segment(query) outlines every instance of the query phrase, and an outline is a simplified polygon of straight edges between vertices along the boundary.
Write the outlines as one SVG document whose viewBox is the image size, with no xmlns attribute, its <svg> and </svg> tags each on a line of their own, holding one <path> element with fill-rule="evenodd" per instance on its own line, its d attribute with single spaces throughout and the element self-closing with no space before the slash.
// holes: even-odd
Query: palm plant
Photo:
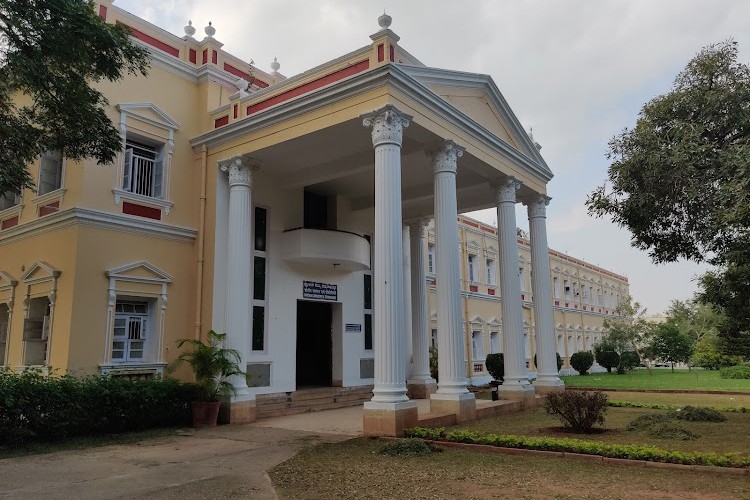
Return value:
<svg viewBox="0 0 750 500">
<path fill-rule="evenodd" d="M 184 362 L 188 363 L 194 372 L 196 384 L 200 389 L 205 401 L 218 401 L 219 396 L 231 394 L 235 394 L 235 389 L 229 378 L 233 376 L 245 376 L 244 372 L 239 368 L 241 357 L 238 350 L 223 347 L 226 337 L 225 333 L 221 334 L 212 330 L 207 333 L 207 343 L 194 339 L 181 339 L 177 341 L 178 349 L 187 344 L 192 348 L 182 353 L 169 365 L 168 370 L 171 372 Z"/>
</svg>

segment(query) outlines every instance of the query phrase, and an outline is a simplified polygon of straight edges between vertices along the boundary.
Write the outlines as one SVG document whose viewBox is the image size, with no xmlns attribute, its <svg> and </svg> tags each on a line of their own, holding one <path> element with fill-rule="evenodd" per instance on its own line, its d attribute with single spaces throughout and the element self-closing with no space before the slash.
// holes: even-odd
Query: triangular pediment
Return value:
<svg viewBox="0 0 750 500">
<path fill-rule="evenodd" d="M 2 290 L 15 287 L 19 283 L 16 279 L 8 273 L 0 270 L 0 290 Z"/>
<path fill-rule="evenodd" d="M 501 326 L 502 324 L 501 320 L 500 320 L 496 317 L 491 317 L 487 322 L 488 325 L 493 326 Z"/>
<path fill-rule="evenodd" d="M 486 323 L 480 316 L 476 315 L 472 317 L 470 321 L 472 323 L 478 324 L 482 324 Z"/>
<path fill-rule="evenodd" d="M 123 112 L 127 115 L 157 126 L 161 128 L 175 130 L 179 128 L 179 124 L 160 108 L 152 103 L 121 103 L 116 107 L 119 111 Z"/>
<path fill-rule="evenodd" d="M 153 282 L 170 283 L 173 279 L 171 275 L 151 264 L 145 261 L 141 261 L 129 264 L 110 269 L 106 273 L 107 277 L 116 279 L 132 281 Z"/>
<path fill-rule="evenodd" d="M 47 279 L 58 278 L 61 272 L 46 262 L 38 261 L 32 264 L 24 273 L 21 277 L 21 281 L 26 282 L 38 281 Z"/>
<path fill-rule="evenodd" d="M 492 78 L 488 75 L 424 67 L 413 67 L 405 66 L 404 70 L 423 85 L 501 140 L 525 156 L 533 160 L 551 176 L 551 172 L 541 155 L 537 144 L 529 135 L 512 110 Z"/>
</svg>

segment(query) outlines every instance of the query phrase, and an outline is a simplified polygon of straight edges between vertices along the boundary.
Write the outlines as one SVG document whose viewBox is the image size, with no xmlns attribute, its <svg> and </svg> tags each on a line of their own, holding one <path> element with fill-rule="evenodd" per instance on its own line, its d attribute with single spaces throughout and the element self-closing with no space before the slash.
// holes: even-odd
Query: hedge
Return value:
<svg viewBox="0 0 750 500">
<path fill-rule="evenodd" d="M 638 445 L 624 445 L 574 439 L 543 437 L 539 438 L 511 435 L 484 434 L 467 430 L 457 430 L 446 433 L 444 428 L 433 429 L 417 427 L 406 430 L 407 437 L 420 438 L 430 440 L 477 444 L 509 448 L 574 453 L 614 458 L 689 465 L 698 465 L 741 468 L 750 466 L 750 457 L 744 457 L 737 454 L 726 454 L 699 452 L 686 452 L 665 450 L 657 447 Z"/>
<path fill-rule="evenodd" d="M 16 444 L 32 441 L 48 441 L 61 439 L 71 436 L 121 433 L 152 428 L 184 425 L 191 421 L 190 403 L 194 400 L 196 389 L 194 385 L 181 383 L 175 380 L 156 378 L 133 380 L 123 377 L 91 376 L 80 378 L 68 375 L 60 376 L 48 376 L 36 371 L 28 371 L 18 374 L 7 371 L 0 371 L 0 444 Z"/>
</svg>

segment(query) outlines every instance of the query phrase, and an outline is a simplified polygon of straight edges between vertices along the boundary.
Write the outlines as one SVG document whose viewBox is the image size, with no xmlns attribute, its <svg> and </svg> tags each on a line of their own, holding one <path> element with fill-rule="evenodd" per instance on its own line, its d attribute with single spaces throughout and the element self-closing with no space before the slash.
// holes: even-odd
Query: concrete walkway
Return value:
<svg viewBox="0 0 750 500">
<path fill-rule="evenodd" d="M 347 437 L 333 434 L 318 435 L 294 430 L 263 427 L 251 424 L 242 426 L 222 426 L 214 429 L 180 431 L 172 435 L 150 439 L 136 443 L 54 452 L 0 460 L 0 498 L 25 499 L 133 499 L 138 498 L 161 499 L 213 499 L 236 498 L 272 499 L 277 498 L 266 472 L 278 464 L 294 456 L 301 448 L 320 442 L 340 441 Z"/>
</svg>

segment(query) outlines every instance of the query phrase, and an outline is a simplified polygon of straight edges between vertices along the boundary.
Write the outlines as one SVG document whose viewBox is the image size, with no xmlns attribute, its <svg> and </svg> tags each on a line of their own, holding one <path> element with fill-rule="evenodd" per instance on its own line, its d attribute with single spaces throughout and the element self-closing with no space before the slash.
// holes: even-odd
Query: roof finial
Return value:
<svg viewBox="0 0 750 500">
<path fill-rule="evenodd" d="M 208 37 L 212 38 L 216 32 L 216 29 L 212 26 L 212 22 L 210 21 L 209 20 L 208 26 L 204 27 L 204 31 Z"/>
<path fill-rule="evenodd" d="M 280 67 L 280 63 L 278 63 L 277 58 L 278 57 L 274 57 L 273 61 L 270 65 L 270 66 L 272 70 L 272 74 L 276 75 L 277 74 Z"/>
<path fill-rule="evenodd" d="M 392 17 L 386 14 L 385 9 L 384 12 L 378 19 L 378 22 L 379 26 L 383 29 L 388 29 L 390 26 L 392 22 Z"/>
<path fill-rule="evenodd" d="M 192 22 L 193 21 L 189 20 L 187 25 L 184 27 L 184 31 L 187 36 L 192 38 L 196 31 L 196 29 L 192 26 Z"/>
</svg>

